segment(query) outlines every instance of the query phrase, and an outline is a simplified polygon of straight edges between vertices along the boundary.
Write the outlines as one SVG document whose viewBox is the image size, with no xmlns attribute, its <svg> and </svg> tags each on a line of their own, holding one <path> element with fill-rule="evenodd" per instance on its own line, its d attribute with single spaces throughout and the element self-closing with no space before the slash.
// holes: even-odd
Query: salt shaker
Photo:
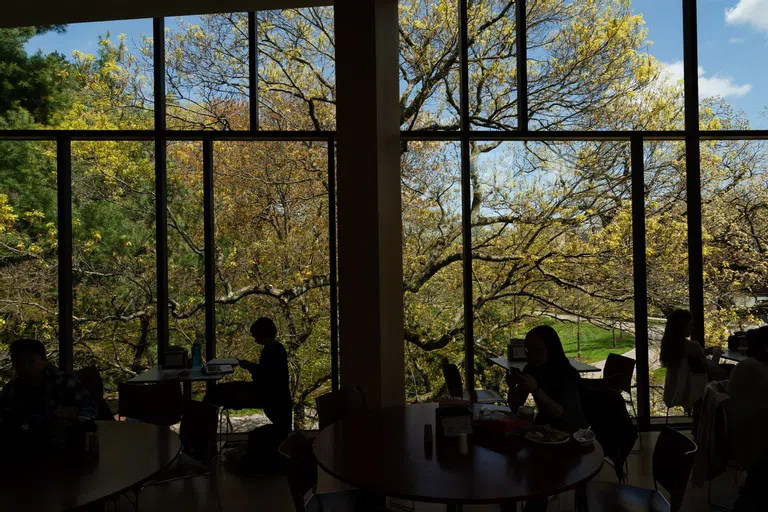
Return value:
<svg viewBox="0 0 768 512">
<path fill-rule="evenodd" d="M 468 447 L 467 434 L 465 433 L 461 433 L 458 437 L 458 447 L 459 453 L 463 454 L 467 454 L 468 452 Z"/>
</svg>

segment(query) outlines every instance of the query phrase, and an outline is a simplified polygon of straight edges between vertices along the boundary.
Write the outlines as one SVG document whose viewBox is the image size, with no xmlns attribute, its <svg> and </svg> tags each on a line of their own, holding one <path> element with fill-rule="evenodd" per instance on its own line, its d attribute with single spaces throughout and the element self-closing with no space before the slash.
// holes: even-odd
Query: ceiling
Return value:
<svg viewBox="0 0 768 512">
<path fill-rule="evenodd" d="M 113 0 L 40 0 L 36 1 L 0 0 L 2 13 L 0 17 L 0 28 L 112 20 L 145 18 L 225 12 L 237 12 L 331 5 L 334 0 L 144 0 L 117 1 Z"/>
</svg>

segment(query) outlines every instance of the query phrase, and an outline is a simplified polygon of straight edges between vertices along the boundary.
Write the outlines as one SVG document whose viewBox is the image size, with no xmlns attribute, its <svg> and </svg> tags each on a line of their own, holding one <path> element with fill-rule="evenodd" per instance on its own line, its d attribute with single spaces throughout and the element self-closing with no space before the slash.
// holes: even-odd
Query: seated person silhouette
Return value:
<svg viewBox="0 0 768 512">
<path fill-rule="evenodd" d="M 9 381 L 0 392 L 0 426 L 9 444 L 20 436 L 34 444 L 44 445 L 47 441 L 52 441 L 55 433 L 64 431 L 69 427 L 91 422 L 97 417 L 97 408 L 95 402 L 73 374 L 61 371 L 47 363 L 44 346 L 40 341 L 33 339 L 20 339 L 13 342 L 10 347 L 10 356 L 16 376 Z"/>
<path fill-rule="evenodd" d="M 257 344 L 263 346 L 258 363 L 239 359 L 240 366 L 251 373 L 252 382 L 230 382 L 211 386 L 203 399 L 219 406 L 233 409 L 254 408 L 262 408 L 272 423 L 287 432 L 291 429 L 292 406 L 289 385 L 287 353 L 284 346 L 276 340 L 277 332 L 274 322 L 269 318 L 261 317 L 251 325 L 250 332 Z"/>
</svg>

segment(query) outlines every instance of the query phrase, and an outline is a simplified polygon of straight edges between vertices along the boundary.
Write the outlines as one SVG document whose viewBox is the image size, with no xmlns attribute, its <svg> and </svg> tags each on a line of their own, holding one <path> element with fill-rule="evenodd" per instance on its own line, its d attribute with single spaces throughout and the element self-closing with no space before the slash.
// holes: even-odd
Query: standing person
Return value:
<svg viewBox="0 0 768 512">
<path fill-rule="evenodd" d="M 739 498 L 732 508 L 734 512 L 747 512 L 764 510 L 768 494 L 765 483 L 768 479 L 768 440 L 765 433 L 768 428 L 768 344 L 768 328 L 762 327 L 750 333 L 750 343 L 746 359 L 738 363 L 731 373 L 728 381 L 727 392 L 730 398 L 727 411 L 731 451 L 730 455 L 748 475 L 739 493 Z"/>
<path fill-rule="evenodd" d="M 714 360 L 708 360 L 705 351 L 699 343 L 689 339 L 691 335 L 693 326 L 693 318 L 689 311 L 680 309 L 672 312 L 668 317 L 661 343 L 660 352 L 660 363 L 666 370 L 664 390 L 664 402 L 669 407 L 680 406 L 687 410 L 692 410 L 702 397 L 707 382 L 711 380 L 724 380 L 728 378 L 728 372 L 716 364 L 719 358 L 718 348 L 714 350 Z"/>
<path fill-rule="evenodd" d="M 94 420 L 97 415 L 97 408 L 94 400 L 73 374 L 61 371 L 52 365 L 48 364 L 43 344 L 39 340 L 25 338 L 14 341 L 10 347 L 10 356 L 16 376 L 5 385 L 0 393 L 0 418 L 4 429 L 14 429 L 23 425 L 30 429 L 46 428 L 56 422 L 74 424 L 80 421 Z"/>
<path fill-rule="evenodd" d="M 508 405 L 514 411 L 525 402 L 531 394 L 539 410 L 536 422 L 549 424 L 555 428 L 571 433 L 577 430 L 588 426 L 581 406 L 579 392 L 581 384 L 581 377 L 568 360 L 556 331 L 551 326 L 541 325 L 530 330 L 525 337 L 525 344 L 528 355 L 528 362 L 521 373 L 512 372 L 506 377 L 509 388 Z"/>
<path fill-rule="evenodd" d="M 290 431 L 291 427 L 292 406 L 289 386 L 288 363 L 285 347 L 277 339 L 277 330 L 273 320 L 262 316 L 251 325 L 250 332 L 257 344 L 263 346 L 258 363 L 243 359 L 239 360 L 239 365 L 251 374 L 252 382 L 231 382 L 212 386 L 206 394 L 204 400 L 220 406 L 234 409 L 253 408 L 262 408 L 272 423 Z"/>
<path fill-rule="evenodd" d="M 292 409 L 291 396 L 289 386 L 288 360 L 285 348 L 277 339 L 277 330 L 273 320 L 263 317 L 252 324 L 250 331 L 256 343 L 263 346 L 258 363 L 243 360 L 239 360 L 240 366 L 251 373 L 256 394 L 266 414 L 272 422 L 290 430 Z"/>
</svg>

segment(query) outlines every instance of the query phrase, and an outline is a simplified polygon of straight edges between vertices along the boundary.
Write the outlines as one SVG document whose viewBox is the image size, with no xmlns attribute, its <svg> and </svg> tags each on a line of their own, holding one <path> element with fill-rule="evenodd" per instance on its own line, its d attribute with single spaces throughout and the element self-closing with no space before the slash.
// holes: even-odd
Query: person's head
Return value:
<svg viewBox="0 0 768 512">
<path fill-rule="evenodd" d="M 693 319 L 690 311 L 679 309 L 674 311 L 668 316 L 664 332 L 661 343 L 660 354 L 660 360 L 663 367 L 676 367 L 683 356 L 685 352 L 685 345 L 687 338 L 691 335 Z"/>
<path fill-rule="evenodd" d="M 256 342 L 262 345 L 275 341 L 277 330 L 273 321 L 269 318 L 265 317 L 261 317 L 254 322 L 251 326 L 250 331 Z"/>
<path fill-rule="evenodd" d="M 46 357 L 45 348 L 41 342 L 34 339 L 25 338 L 14 341 L 10 346 L 10 353 L 12 364 L 16 373 L 20 379 L 30 382 L 37 382 L 41 380 L 45 371 Z"/>
<path fill-rule="evenodd" d="M 525 341 L 529 364 L 535 367 L 552 367 L 564 365 L 570 366 L 558 335 L 556 331 L 551 326 L 545 325 L 541 325 L 532 329 L 526 334 Z"/>
</svg>

